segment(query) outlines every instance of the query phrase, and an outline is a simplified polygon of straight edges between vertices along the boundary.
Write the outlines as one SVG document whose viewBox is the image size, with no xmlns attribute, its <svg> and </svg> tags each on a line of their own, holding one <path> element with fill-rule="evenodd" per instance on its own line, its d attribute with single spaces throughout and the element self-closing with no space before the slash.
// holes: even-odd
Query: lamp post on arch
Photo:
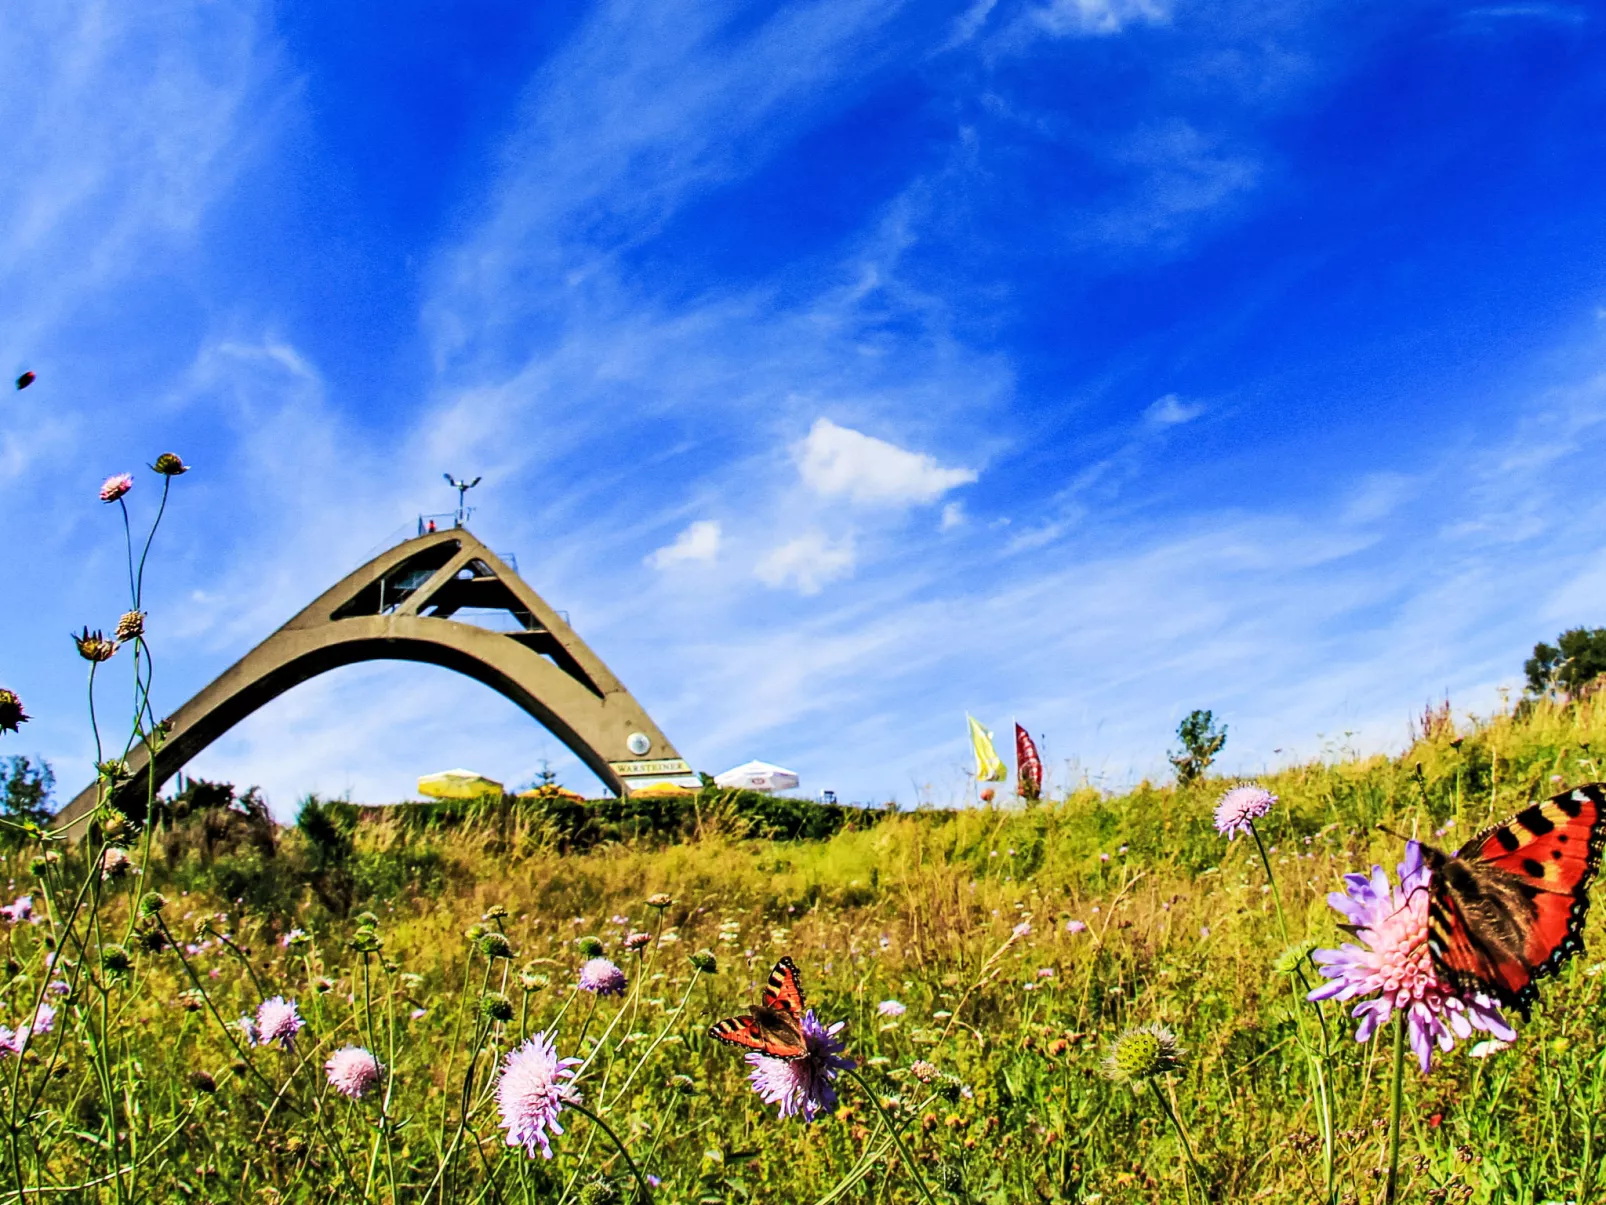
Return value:
<svg viewBox="0 0 1606 1205">
<path fill-rule="evenodd" d="M 478 485 L 483 480 L 482 476 L 477 476 L 471 480 L 460 481 L 448 472 L 443 474 L 444 478 L 452 488 L 458 489 L 459 501 L 453 525 L 460 528 L 466 526 L 466 520 L 470 512 L 465 503 L 465 497 L 468 490 Z"/>
</svg>

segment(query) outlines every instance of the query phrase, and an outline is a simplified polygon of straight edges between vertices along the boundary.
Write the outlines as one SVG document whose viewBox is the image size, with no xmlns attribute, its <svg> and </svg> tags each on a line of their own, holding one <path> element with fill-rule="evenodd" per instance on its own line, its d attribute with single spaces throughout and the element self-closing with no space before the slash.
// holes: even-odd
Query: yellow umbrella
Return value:
<svg viewBox="0 0 1606 1205">
<path fill-rule="evenodd" d="M 459 768 L 421 777 L 418 781 L 418 790 L 422 794 L 433 798 L 463 800 L 478 799 L 490 795 L 500 796 L 503 792 L 503 784 L 472 771 Z"/>
</svg>

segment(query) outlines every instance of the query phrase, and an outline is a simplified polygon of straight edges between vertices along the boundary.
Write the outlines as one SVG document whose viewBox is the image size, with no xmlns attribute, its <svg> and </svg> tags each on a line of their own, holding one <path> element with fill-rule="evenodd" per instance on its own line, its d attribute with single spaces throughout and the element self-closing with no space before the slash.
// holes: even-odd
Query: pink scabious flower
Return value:
<svg viewBox="0 0 1606 1205">
<path fill-rule="evenodd" d="M 812 1122 L 818 1115 L 834 1111 L 838 1099 L 833 1083 L 840 1071 L 854 1069 L 853 1060 L 840 1056 L 845 1045 L 836 1038 L 847 1022 L 839 1021 L 828 1027 L 823 1026 L 810 1008 L 800 1022 L 808 1054 L 800 1058 L 787 1060 L 756 1053 L 747 1054 L 746 1061 L 754 1068 L 748 1077 L 752 1087 L 766 1103 L 779 1105 L 780 1116 L 784 1119 L 801 1114 L 806 1122 Z"/>
<path fill-rule="evenodd" d="M 38 919 L 33 915 L 33 903 L 30 895 L 21 895 L 10 905 L 0 906 L 0 916 L 9 924 L 18 924 L 26 921 L 36 923 Z"/>
<path fill-rule="evenodd" d="M 626 976 L 620 968 L 605 957 L 596 957 L 587 961 L 580 970 L 578 987 L 583 990 L 595 993 L 600 996 L 615 995 L 621 996 L 625 994 L 627 983 Z"/>
<path fill-rule="evenodd" d="M 1082 921 L 1074 919 L 1066 921 L 1065 929 L 1069 933 L 1074 934 L 1078 934 L 1086 931 L 1087 925 Z"/>
<path fill-rule="evenodd" d="M 1232 839 L 1241 833 L 1250 831 L 1253 821 L 1265 815 L 1278 800 L 1277 796 L 1256 785 L 1242 784 L 1229 790 L 1222 796 L 1215 809 L 1214 822 L 1219 834 Z"/>
<path fill-rule="evenodd" d="M 1024 938 L 1032 934 L 1033 930 L 1029 921 L 1023 920 L 1013 927 L 1011 940 L 1016 940 Z"/>
<path fill-rule="evenodd" d="M 1418 842 L 1409 841 L 1399 871 L 1399 886 L 1392 886 L 1384 868 L 1375 865 L 1370 876 L 1354 873 L 1345 875 L 1346 893 L 1332 892 L 1327 899 L 1366 945 L 1344 943 L 1338 950 L 1314 950 L 1310 957 L 1330 981 L 1309 993 L 1309 1000 L 1346 1000 L 1376 993 L 1356 1006 L 1351 1014 L 1361 1020 L 1355 1038 L 1363 1043 L 1397 1011 L 1406 1013 L 1409 1041 L 1424 1074 L 1430 1070 L 1433 1046 L 1447 1052 L 1478 1029 L 1508 1043 L 1516 1036 L 1495 1002 L 1480 994 L 1464 1000 L 1437 971 L 1428 946 L 1429 868 L 1424 864 Z"/>
<path fill-rule="evenodd" d="M 28 1035 L 26 1026 L 20 1032 L 15 1033 L 8 1027 L 0 1025 L 0 1060 L 9 1055 L 20 1055 L 24 1049 Z"/>
<path fill-rule="evenodd" d="M 565 1080 L 572 1079 L 581 1060 L 576 1058 L 559 1058 L 549 1033 L 542 1031 L 506 1055 L 496 1092 L 501 1126 L 507 1130 L 506 1145 L 524 1148 L 528 1157 L 533 1158 L 539 1149 L 545 1159 L 553 1157 L 547 1131 L 554 1135 L 564 1134 L 557 1120 L 566 1104 L 579 1102 L 579 1092 Z"/>
<path fill-rule="evenodd" d="M 35 1012 L 31 1025 L 26 1027 L 31 1033 L 38 1034 L 50 1033 L 53 1029 L 57 1010 L 47 1003 L 41 1002 Z"/>
<path fill-rule="evenodd" d="M 304 1025 L 294 1001 L 277 996 L 260 1003 L 255 1020 L 256 1035 L 252 1044 L 266 1045 L 277 1040 L 284 1050 L 293 1050 L 294 1037 Z"/>
<path fill-rule="evenodd" d="M 132 473 L 122 473 L 108 477 L 100 488 L 99 493 L 100 500 L 104 503 L 116 502 L 132 489 L 133 481 Z"/>
<path fill-rule="evenodd" d="M 365 1048 L 349 1044 L 332 1054 L 325 1064 L 327 1079 L 330 1086 L 350 1099 L 358 1100 L 370 1089 L 379 1083 L 384 1069 L 375 1056 Z"/>
<path fill-rule="evenodd" d="M 900 1017 L 906 1014 L 907 1009 L 905 1005 L 894 999 L 889 999 L 878 1003 L 877 1008 L 878 1014 L 884 1017 Z"/>
<path fill-rule="evenodd" d="M 650 934 L 643 932 L 632 932 L 626 936 L 623 943 L 626 949 L 633 952 L 641 950 L 651 943 L 652 939 Z"/>
</svg>

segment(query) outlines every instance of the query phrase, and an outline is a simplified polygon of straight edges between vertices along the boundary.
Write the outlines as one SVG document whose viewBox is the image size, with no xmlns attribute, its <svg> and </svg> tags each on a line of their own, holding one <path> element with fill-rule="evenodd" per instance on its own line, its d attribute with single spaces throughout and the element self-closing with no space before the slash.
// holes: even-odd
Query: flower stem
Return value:
<svg viewBox="0 0 1606 1205">
<path fill-rule="evenodd" d="M 845 1072 L 859 1084 L 878 1113 L 896 1145 L 900 1157 L 928 1205 L 936 1205 L 936 1201 L 909 1153 L 894 1123 L 882 1105 L 877 1095 L 868 1083 L 856 1069 L 849 1067 Z"/>
<path fill-rule="evenodd" d="M 1183 1125 L 1166 1094 L 1160 1091 L 1159 1085 L 1154 1078 L 1150 1078 L 1149 1083 L 1159 1105 L 1178 1133 L 1189 1165 L 1200 1188 L 1204 1200 L 1208 1201 L 1212 1199 L 1212 1193 L 1195 1155 L 1189 1138 Z"/>
<path fill-rule="evenodd" d="M 1389 1146 L 1389 1163 L 1384 1205 L 1394 1205 L 1397 1200 L 1400 1120 L 1402 1111 L 1404 1058 L 1406 1043 L 1407 1015 L 1402 1011 L 1396 1011 Z"/>
<path fill-rule="evenodd" d="M 597 1115 L 581 1104 L 570 1101 L 569 1107 L 587 1117 L 603 1131 L 620 1152 L 637 1183 L 639 1196 L 643 1199 L 650 1199 L 650 1190 L 647 1182 L 631 1157 L 627 1149 L 610 1127 Z"/>
</svg>

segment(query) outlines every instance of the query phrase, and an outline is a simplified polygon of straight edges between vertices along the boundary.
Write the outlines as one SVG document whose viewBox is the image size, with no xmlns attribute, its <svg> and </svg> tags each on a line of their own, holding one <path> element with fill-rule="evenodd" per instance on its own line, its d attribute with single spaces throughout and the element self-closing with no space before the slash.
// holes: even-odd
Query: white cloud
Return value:
<svg viewBox="0 0 1606 1205">
<path fill-rule="evenodd" d="M 850 574 L 854 564 L 854 552 L 851 538 L 832 544 L 819 531 L 810 531 L 783 544 L 767 553 L 755 567 L 755 573 L 766 585 L 778 588 L 791 582 L 801 594 L 810 595 L 818 593 L 824 584 Z"/>
<path fill-rule="evenodd" d="M 701 520 L 692 523 L 678 535 L 674 542 L 658 549 L 646 558 L 646 563 L 655 568 L 664 569 L 683 563 L 711 563 L 717 558 L 722 540 L 722 529 L 719 521 Z"/>
<path fill-rule="evenodd" d="M 1154 0 L 1055 0 L 1032 14 L 1032 20 L 1048 33 L 1059 36 L 1103 36 L 1116 34 L 1132 23 L 1163 24 L 1169 22 L 1170 14 L 1167 6 Z"/>
<path fill-rule="evenodd" d="M 906 505 L 932 502 L 953 488 L 976 481 L 979 474 L 973 469 L 941 467 L 930 455 L 912 452 L 893 444 L 820 418 L 794 450 L 804 483 L 824 497 L 842 496 L 861 504 Z"/>
<path fill-rule="evenodd" d="M 950 502 L 944 506 L 941 516 L 940 531 L 949 531 L 964 524 L 966 517 L 962 503 L 958 502 Z"/>
<path fill-rule="evenodd" d="M 1145 419 L 1149 424 L 1160 427 L 1166 427 L 1184 424 L 1204 414 L 1205 407 L 1201 404 L 1184 402 L 1176 393 L 1169 393 L 1156 400 L 1145 411 Z"/>
</svg>

